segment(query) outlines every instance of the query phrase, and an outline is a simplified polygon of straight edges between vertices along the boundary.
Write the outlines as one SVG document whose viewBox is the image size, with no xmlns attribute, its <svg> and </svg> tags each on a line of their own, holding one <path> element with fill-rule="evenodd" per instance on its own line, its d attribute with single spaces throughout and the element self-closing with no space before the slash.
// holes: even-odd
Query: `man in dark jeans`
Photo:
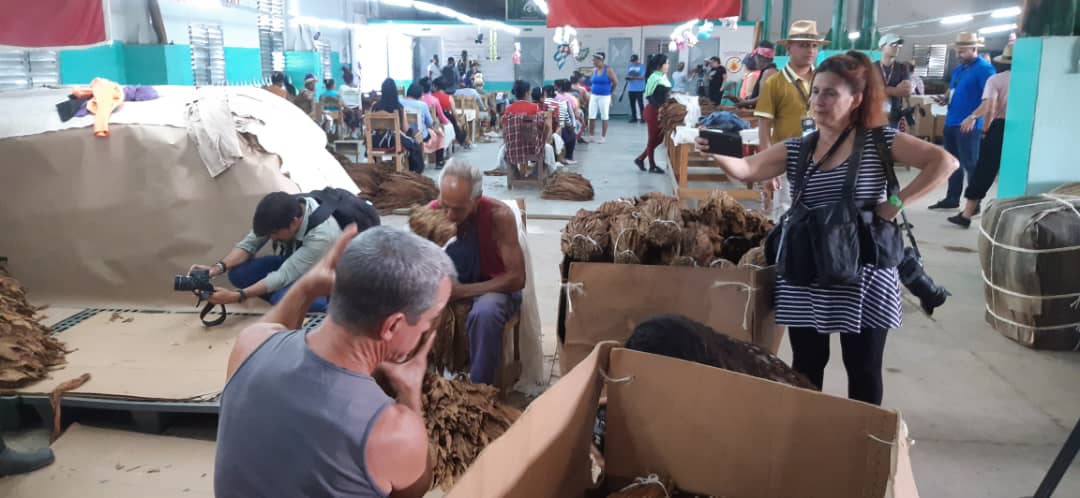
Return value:
<svg viewBox="0 0 1080 498">
<path fill-rule="evenodd" d="M 647 75 L 645 65 L 641 64 L 637 54 L 632 54 L 626 75 L 627 83 L 626 91 L 629 95 L 630 99 L 631 118 L 629 123 L 637 123 L 639 120 L 644 121 L 643 110 L 644 112 L 644 93 Z"/>
<path fill-rule="evenodd" d="M 996 72 L 991 64 L 978 56 L 978 48 L 984 46 L 976 33 L 960 33 L 955 44 L 956 54 L 962 63 L 952 71 L 949 91 L 944 97 L 936 99 L 940 105 L 948 105 L 944 134 L 944 145 L 947 151 L 958 159 L 961 167 L 949 178 L 947 196 L 928 208 L 933 210 L 954 209 L 959 208 L 959 201 L 964 185 L 965 172 L 969 177 L 973 175 L 979 158 L 979 150 L 983 127 L 982 117 L 976 120 L 970 131 L 965 132 L 961 128 L 964 120 L 975 111 L 980 104 L 986 82 Z"/>
<path fill-rule="evenodd" d="M 882 75 L 887 96 L 886 105 L 886 112 L 890 127 L 897 128 L 900 120 L 903 98 L 910 96 L 912 91 L 912 83 L 905 63 L 901 63 L 896 60 L 904 41 L 895 34 L 887 33 L 880 39 L 879 44 L 882 54 L 882 59 L 875 64 Z"/>
</svg>

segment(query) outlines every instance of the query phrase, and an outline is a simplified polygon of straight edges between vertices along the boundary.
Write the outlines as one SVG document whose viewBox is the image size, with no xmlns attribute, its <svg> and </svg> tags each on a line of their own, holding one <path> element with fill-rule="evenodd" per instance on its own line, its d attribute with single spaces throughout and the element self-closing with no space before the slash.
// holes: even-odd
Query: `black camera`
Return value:
<svg viewBox="0 0 1080 498">
<path fill-rule="evenodd" d="M 921 307 L 927 315 L 932 315 L 934 309 L 944 304 L 950 293 L 944 288 L 938 285 L 926 273 L 916 249 L 910 246 L 904 248 L 904 256 L 898 267 L 898 271 L 901 281 L 908 290 L 919 299 Z"/>
<path fill-rule="evenodd" d="M 178 275 L 174 276 L 174 291 L 184 292 L 188 291 L 213 293 L 214 287 L 211 282 L 211 278 L 208 270 L 194 270 L 188 275 Z"/>
</svg>

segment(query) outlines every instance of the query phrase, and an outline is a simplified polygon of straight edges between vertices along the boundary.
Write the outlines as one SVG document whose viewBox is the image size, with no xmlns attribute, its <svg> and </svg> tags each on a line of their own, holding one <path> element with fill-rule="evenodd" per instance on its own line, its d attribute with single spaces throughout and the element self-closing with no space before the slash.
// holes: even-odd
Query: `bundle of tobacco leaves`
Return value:
<svg viewBox="0 0 1080 498">
<path fill-rule="evenodd" d="M 644 234 L 646 241 L 653 246 L 661 247 L 670 245 L 677 241 L 679 234 L 683 227 L 682 210 L 680 200 L 674 197 L 662 196 L 656 196 L 643 200 L 638 206 L 640 216 L 640 227 Z"/>
<path fill-rule="evenodd" d="M 596 212 L 580 210 L 571 218 L 562 232 L 561 245 L 564 254 L 577 261 L 602 261 L 605 255 L 610 253 L 610 240 L 608 218 Z"/>
<path fill-rule="evenodd" d="M 369 199 L 380 213 L 386 213 L 401 208 L 407 208 L 417 205 L 425 205 L 438 197 L 440 191 L 434 180 L 422 175 L 409 171 L 390 173 L 388 177 L 379 184 L 379 188 L 373 199 Z"/>
<path fill-rule="evenodd" d="M 412 232 L 433 242 L 443 248 L 457 233 L 457 226 L 446 216 L 445 212 L 424 206 L 416 206 L 410 210 L 408 223 Z"/>
<path fill-rule="evenodd" d="M 541 199 L 577 201 L 589 201 L 594 199 L 595 193 L 591 182 L 583 176 L 579 174 L 567 171 L 560 170 L 548 178 L 541 193 Z"/>
<path fill-rule="evenodd" d="M 630 212 L 613 217 L 610 222 L 609 233 L 612 243 L 612 254 L 614 263 L 631 264 L 642 264 L 644 256 L 648 248 L 644 236 L 639 227 L 639 220 L 636 212 Z"/>
<path fill-rule="evenodd" d="M 0 266 L 0 388 L 19 388 L 45 378 L 49 371 L 64 364 L 66 352 L 63 344 L 50 335 L 50 329 L 40 323 L 39 308 L 32 305 L 27 301 L 25 290 L 19 281 L 9 275 L 4 267 Z"/>
</svg>

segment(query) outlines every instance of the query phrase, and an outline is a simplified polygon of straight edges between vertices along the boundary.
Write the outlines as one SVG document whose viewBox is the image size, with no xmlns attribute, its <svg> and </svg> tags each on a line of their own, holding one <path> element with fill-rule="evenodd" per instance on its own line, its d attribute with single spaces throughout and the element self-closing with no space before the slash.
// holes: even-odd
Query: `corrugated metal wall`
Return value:
<svg viewBox="0 0 1080 498">
<path fill-rule="evenodd" d="M 28 88 L 34 86 L 59 84 L 59 67 L 57 53 L 51 50 L 24 50 L 2 49 L 0 53 L 0 89 Z"/>
</svg>

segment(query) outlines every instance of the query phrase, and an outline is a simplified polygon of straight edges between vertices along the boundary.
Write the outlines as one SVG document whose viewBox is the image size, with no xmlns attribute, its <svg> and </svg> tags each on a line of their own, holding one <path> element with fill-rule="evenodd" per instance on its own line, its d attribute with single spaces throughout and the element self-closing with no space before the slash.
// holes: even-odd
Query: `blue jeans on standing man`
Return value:
<svg viewBox="0 0 1080 498">
<path fill-rule="evenodd" d="M 963 190 L 965 173 L 970 179 L 974 174 L 979 158 L 979 149 L 982 136 L 982 130 L 978 128 L 964 134 L 959 126 L 951 126 L 944 129 L 944 145 L 946 150 L 958 159 L 960 166 L 949 178 L 946 202 L 958 204 Z"/>
<path fill-rule="evenodd" d="M 228 273 L 228 277 L 231 284 L 237 288 L 245 288 L 254 284 L 263 279 L 270 273 L 279 269 L 287 258 L 275 255 L 257 257 L 233 268 Z M 259 297 L 272 304 L 278 303 L 284 296 L 292 284 L 273 292 Z M 320 297 L 313 301 L 308 312 L 325 312 L 328 304 L 328 297 Z"/>
</svg>

